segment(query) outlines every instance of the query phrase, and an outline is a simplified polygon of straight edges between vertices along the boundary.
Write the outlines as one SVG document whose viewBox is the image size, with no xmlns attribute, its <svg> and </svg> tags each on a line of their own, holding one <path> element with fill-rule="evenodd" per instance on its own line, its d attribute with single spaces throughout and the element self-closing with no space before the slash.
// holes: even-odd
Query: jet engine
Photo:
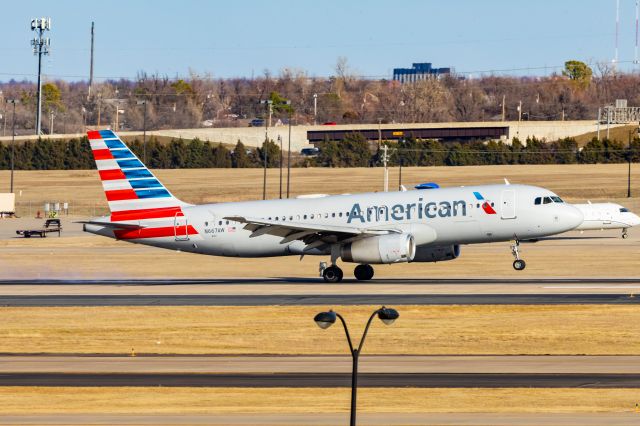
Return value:
<svg viewBox="0 0 640 426">
<path fill-rule="evenodd" d="M 436 262 L 456 259 L 460 254 L 460 245 L 452 245 L 450 246 L 421 246 L 417 247 L 416 254 L 412 261 L 413 262 Z"/>
<path fill-rule="evenodd" d="M 409 262 L 413 260 L 416 252 L 416 247 L 413 236 L 409 234 L 388 234 L 360 239 L 342 246 L 340 254 L 343 261 L 348 262 L 368 264 L 385 264 L 405 262 Z"/>
</svg>

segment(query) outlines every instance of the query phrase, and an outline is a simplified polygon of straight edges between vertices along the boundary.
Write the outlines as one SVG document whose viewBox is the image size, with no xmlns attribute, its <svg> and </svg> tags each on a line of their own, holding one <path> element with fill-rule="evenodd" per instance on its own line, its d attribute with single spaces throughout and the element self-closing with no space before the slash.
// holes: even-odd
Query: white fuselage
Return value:
<svg viewBox="0 0 640 426">
<path fill-rule="evenodd" d="M 625 229 L 640 225 L 640 217 L 619 204 L 611 203 L 590 203 L 586 204 L 574 204 L 583 214 L 584 218 L 583 222 L 575 230 L 591 230 L 614 229 Z"/>
<path fill-rule="evenodd" d="M 184 217 L 149 219 L 126 223 L 152 227 L 174 227 L 174 235 L 154 238 L 128 238 L 131 242 L 184 251 L 218 256 L 261 257 L 309 254 L 328 255 L 327 248 L 305 251 L 305 242 L 298 240 L 283 242 L 282 236 L 268 235 L 251 236 L 252 231 L 244 229 L 244 224 L 224 218 L 246 216 L 286 224 L 298 224 L 353 227 L 357 229 L 394 228 L 410 233 L 416 232 L 416 244 L 426 241 L 428 246 L 443 246 L 532 239 L 561 233 L 573 229 L 583 222 L 583 214 L 571 205 L 560 201 L 541 205 L 534 205 L 534 198 L 542 196 L 556 196 L 547 189 L 524 185 L 485 185 L 396 192 L 380 192 L 291 199 L 224 203 L 183 207 Z M 114 238 L 114 229 L 88 223 L 84 230 Z M 421 240 L 422 227 L 432 229 L 430 237 Z M 187 226 L 192 227 L 193 233 L 186 232 Z"/>
</svg>

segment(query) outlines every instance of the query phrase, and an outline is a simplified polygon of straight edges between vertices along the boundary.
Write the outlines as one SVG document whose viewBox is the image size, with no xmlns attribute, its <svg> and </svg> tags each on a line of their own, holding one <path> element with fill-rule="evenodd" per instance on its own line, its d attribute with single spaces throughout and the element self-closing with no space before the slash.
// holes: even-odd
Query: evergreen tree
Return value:
<svg viewBox="0 0 640 426">
<path fill-rule="evenodd" d="M 252 166 L 251 161 L 247 154 L 245 145 L 239 139 L 233 151 L 232 158 L 232 163 L 234 168 L 247 168 Z"/>
</svg>

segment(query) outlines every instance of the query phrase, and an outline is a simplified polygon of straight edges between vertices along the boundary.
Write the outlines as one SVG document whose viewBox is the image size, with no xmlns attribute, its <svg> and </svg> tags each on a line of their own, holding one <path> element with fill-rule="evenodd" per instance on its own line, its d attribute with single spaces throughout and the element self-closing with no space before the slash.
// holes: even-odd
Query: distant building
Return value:
<svg viewBox="0 0 640 426">
<path fill-rule="evenodd" d="M 411 68 L 394 68 L 393 73 L 393 80 L 403 83 L 410 82 L 414 82 L 449 74 L 451 73 L 451 68 L 433 68 L 431 63 L 413 63 Z"/>
</svg>

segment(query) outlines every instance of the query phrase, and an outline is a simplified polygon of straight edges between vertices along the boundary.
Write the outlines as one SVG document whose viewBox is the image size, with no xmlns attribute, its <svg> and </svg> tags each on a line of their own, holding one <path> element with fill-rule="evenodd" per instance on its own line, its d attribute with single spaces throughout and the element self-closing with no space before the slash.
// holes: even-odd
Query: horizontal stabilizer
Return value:
<svg viewBox="0 0 640 426">
<path fill-rule="evenodd" d="M 118 223 L 111 222 L 93 221 L 79 221 L 74 223 L 90 224 L 92 225 L 101 226 L 114 229 L 133 230 L 142 229 L 146 227 L 136 224 Z"/>
</svg>

